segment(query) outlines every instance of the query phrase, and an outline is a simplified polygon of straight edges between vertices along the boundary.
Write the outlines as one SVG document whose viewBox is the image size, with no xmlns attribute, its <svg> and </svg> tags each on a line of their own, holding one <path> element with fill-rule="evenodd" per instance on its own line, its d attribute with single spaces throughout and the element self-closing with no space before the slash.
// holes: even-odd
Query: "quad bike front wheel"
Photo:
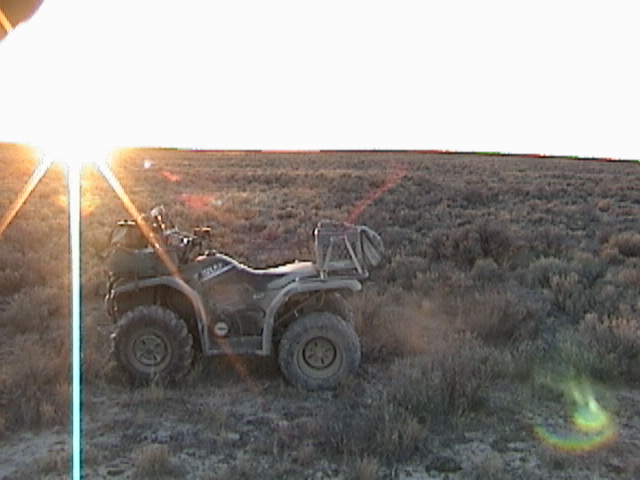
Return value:
<svg viewBox="0 0 640 480">
<path fill-rule="evenodd" d="M 184 321 L 170 310 L 156 305 L 146 305 L 137 307 L 126 313 L 122 317 L 113 336 L 115 357 L 118 362 L 131 376 L 134 380 L 143 381 L 148 381 L 156 379 L 163 381 L 177 380 L 189 370 L 193 357 L 193 340 Z"/>
<path fill-rule="evenodd" d="M 285 377 L 294 385 L 306 390 L 324 390 L 336 387 L 339 383 L 356 369 L 360 362 L 361 355 L 360 342 L 352 326 L 340 317 L 329 312 L 313 312 L 303 316 L 291 324 L 283 335 L 279 345 L 279 353 L 278 357 L 280 368 Z"/>
</svg>

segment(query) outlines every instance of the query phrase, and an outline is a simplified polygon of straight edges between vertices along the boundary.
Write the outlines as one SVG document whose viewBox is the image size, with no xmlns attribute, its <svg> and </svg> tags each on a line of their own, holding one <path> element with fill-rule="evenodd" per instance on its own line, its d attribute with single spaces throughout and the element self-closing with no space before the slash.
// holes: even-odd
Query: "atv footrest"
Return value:
<svg viewBox="0 0 640 480">
<path fill-rule="evenodd" d="M 254 354 L 262 352 L 262 336 L 251 336 L 249 337 L 218 337 L 214 338 L 214 347 L 218 353 L 233 354 Z"/>
</svg>

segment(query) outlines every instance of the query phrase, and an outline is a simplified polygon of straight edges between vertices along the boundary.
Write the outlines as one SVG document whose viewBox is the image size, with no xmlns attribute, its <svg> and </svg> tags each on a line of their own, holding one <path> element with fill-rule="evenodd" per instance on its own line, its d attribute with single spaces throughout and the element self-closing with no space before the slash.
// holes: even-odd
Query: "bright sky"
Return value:
<svg viewBox="0 0 640 480">
<path fill-rule="evenodd" d="M 59 143 L 92 146 L 156 146 L 215 149 L 432 149 L 569 155 L 640 159 L 638 132 L 640 105 L 640 73 L 637 49 L 640 44 L 635 2 L 549 1 L 396 1 L 392 2 L 328 0 L 322 2 L 282 1 L 46 0 L 36 15 L 0 42 L 0 141 L 44 144 Z"/>
</svg>

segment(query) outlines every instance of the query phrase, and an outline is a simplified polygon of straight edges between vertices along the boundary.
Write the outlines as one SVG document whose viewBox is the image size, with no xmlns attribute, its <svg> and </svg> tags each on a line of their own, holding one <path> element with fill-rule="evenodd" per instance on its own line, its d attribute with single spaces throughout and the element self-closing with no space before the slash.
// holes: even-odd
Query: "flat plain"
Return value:
<svg viewBox="0 0 640 480">
<path fill-rule="evenodd" d="M 640 392 L 640 169 L 637 164 L 554 158 L 409 152 L 208 152 L 142 149 L 120 151 L 109 165 L 130 199 L 141 212 L 162 203 L 182 228 L 209 226 L 215 248 L 257 268 L 313 258 L 311 233 L 318 220 L 328 219 L 368 225 L 382 235 L 387 257 L 361 292 L 349 298 L 363 348 L 363 363 L 356 375 L 334 392 L 309 393 L 296 390 L 281 377 L 273 358 L 198 358 L 191 373 L 177 386 L 131 386 L 111 358 L 109 334 L 114 330 L 102 307 L 107 275 L 102 255 L 113 223 L 130 217 L 118 196 L 94 167 L 85 167 L 82 178 L 83 468 L 86 478 L 173 478 L 510 479 L 637 478 L 640 474 Z M 0 238 L 0 478 L 63 478 L 69 474 L 69 283 L 67 196 L 64 172 L 57 165 L 49 169 Z M 8 211 L 38 162 L 31 150 L 2 144 L 0 161 L 4 174 L 0 215 Z M 579 421 L 585 413 L 592 422 L 589 428 Z"/>
</svg>

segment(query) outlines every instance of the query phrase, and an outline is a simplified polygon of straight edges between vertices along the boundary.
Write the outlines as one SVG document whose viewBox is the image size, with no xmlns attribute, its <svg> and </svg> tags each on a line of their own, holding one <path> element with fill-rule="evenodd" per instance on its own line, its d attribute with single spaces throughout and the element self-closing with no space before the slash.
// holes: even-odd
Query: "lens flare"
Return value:
<svg viewBox="0 0 640 480">
<path fill-rule="evenodd" d="M 395 164 L 393 169 L 387 177 L 382 185 L 370 193 L 354 206 L 346 219 L 346 223 L 354 223 L 356 220 L 365 209 L 378 198 L 390 189 L 399 183 L 407 173 L 408 169 L 406 165 L 402 164 Z"/>
<path fill-rule="evenodd" d="M 3 12 L 1 8 L 0 11 L 0 25 L 5 31 L 9 33 L 13 30 L 13 26 L 9 20 Z"/>
<path fill-rule="evenodd" d="M 29 179 L 27 183 L 4 215 L 0 219 L 0 236 L 1 236 L 17 214 L 20 209 L 51 165 L 50 161 L 41 160 Z"/>
<path fill-rule="evenodd" d="M 180 180 L 180 176 L 176 174 L 174 174 L 168 171 L 162 171 L 161 174 L 165 179 L 172 183 L 176 183 Z"/>
<path fill-rule="evenodd" d="M 201 212 L 211 205 L 214 205 L 216 201 L 216 197 L 214 195 L 204 194 L 190 194 L 185 193 L 178 195 L 178 200 L 186 206 L 190 211 L 195 212 Z"/>
<path fill-rule="evenodd" d="M 569 426 L 562 431 L 541 425 L 536 425 L 533 430 L 540 440 L 552 447 L 564 451 L 574 453 L 582 453 L 592 451 L 610 443 L 615 439 L 618 429 L 612 414 L 602 407 L 597 400 L 592 387 L 586 380 L 570 380 L 562 388 L 567 399 Z"/>
<path fill-rule="evenodd" d="M 38 152 L 38 157 L 50 164 L 54 163 L 59 165 L 68 172 L 70 171 L 80 171 L 82 167 L 92 165 L 99 166 L 105 164 L 112 158 L 116 148 L 83 143 L 67 143 L 60 141 L 49 141 L 44 143 L 31 146 Z"/>
<path fill-rule="evenodd" d="M 183 280 L 174 259 L 168 253 L 166 249 L 162 246 L 162 242 L 158 239 L 156 234 L 146 222 L 140 221 L 138 225 L 149 243 L 157 254 L 168 270 L 176 279 Z M 142 214 L 133 203 L 118 180 L 113 173 L 107 164 L 98 165 L 98 170 L 116 194 L 129 214 L 137 221 L 142 218 Z"/>
<path fill-rule="evenodd" d="M 229 361 L 252 391 L 259 395 L 261 388 L 253 378 L 241 356 L 234 353 L 227 340 L 223 338 L 217 339 L 221 348 L 227 355 Z M 141 218 L 141 214 L 107 164 L 103 164 L 98 167 L 101 174 L 119 198 L 128 212 L 133 218 L 137 219 Z M 184 281 L 179 270 L 178 266 L 158 240 L 155 233 L 151 229 L 145 222 L 139 222 L 139 227 L 171 274 L 173 276 L 180 281 Z M 207 320 L 208 314 L 206 311 L 201 311 L 200 315 Z M 205 320 L 207 324 L 210 321 Z"/>
<path fill-rule="evenodd" d="M 573 423 L 579 431 L 588 433 L 595 432 L 600 432 L 606 429 L 613 424 L 612 416 L 604 409 L 600 406 L 588 384 L 582 387 L 574 383 L 568 387 L 576 404 L 576 408 L 573 413 L 572 418 Z"/>
<path fill-rule="evenodd" d="M 95 167 L 98 172 L 102 165 L 107 165 L 115 155 L 117 148 L 103 147 L 81 143 L 71 143 L 67 144 L 61 141 L 53 142 L 49 141 L 45 144 L 41 144 L 33 147 L 37 153 L 42 163 L 49 166 L 54 164 L 59 166 L 66 173 L 68 183 L 74 177 L 81 178 L 81 191 L 69 190 L 68 195 L 80 195 L 78 199 L 62 196 L 55 199 L 55 203 L 66 209 L 75 201 L 78 201 L 81 209 L 81 217 L 85 218 L 92 214 L 100 204 L 101 199 L 93 190 L 92 182 L 85 175 L 87 168 Z"/>
</svg>

